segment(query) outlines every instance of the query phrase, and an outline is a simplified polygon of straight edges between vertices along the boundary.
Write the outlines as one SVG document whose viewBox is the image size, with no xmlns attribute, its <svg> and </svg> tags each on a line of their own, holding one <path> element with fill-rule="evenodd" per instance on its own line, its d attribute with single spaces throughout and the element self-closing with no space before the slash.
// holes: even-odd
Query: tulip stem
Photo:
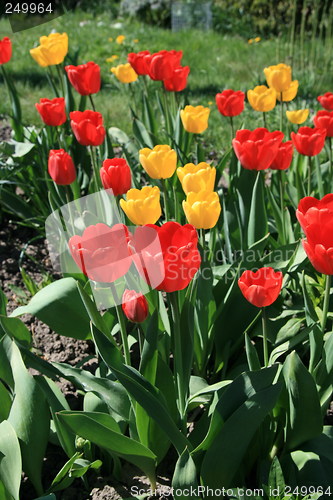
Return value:
<svg viewBox="0 0 333 500">
<path fill-rule="evenodd" d="M 125 322 L 121 306 L 119 302 L 119 298 L 114 283 L 110 283 L 110 287 L 113 298 L 114 299 L 117 316 L 120 328 L 122 343 L 124 354 L 125 359 L 125 363 L 130 366 L 131 364 L 130 354 Z"/>
<path fill-rule="evenodd" d="M 333 176 L 333 164 L 332 145 L 332 138 L 330 137 L 328 137 L 329 158 L 329 164 L 330 182 L 330 190 L 329 190 L 330 192 L 332 188 Z"/>
<path fill-rule="evenodd" d="M 72 204 L 71 195 L 71 188 L 67 185 L 63 187 L 65 188 L 65 190 L 67 205 L 67 207 L 69 215 L 70 222 L 72 230 L 72 236 L 75 235 L 75 229 L 72 211 L 72 207 L 71 202 Z"/>
<path fill-rule="evenodd" d="M 61 88 L 63 97 L 65 97 L 65 92 L 64 85 L 61 72 L 59 65 L 56 65 L 58 76 L 60 83 Z"/>
<path fill-rule="evenodd" d="M 281 102 L 280 111 L 280 131 L 283 132 L 283 92 L 281 92 L 280 95 Z"/>
<path fill-rule="evenodd" d="M 181 334 L 180 327 L 180 315 L 178 299 L 178 292 L 172 292 L 168 294 L 170 300 L 173 322 L 173 326 L 174 356 L 174 372 L 177 386 L 178 406 L 180 416 L 181 428 L 183 432 L 186 432 L 186 407 L 187 389 L 184 378 L 182 356 Z"/>
<path fill-rule="evenodd" d="M 267 113 L 263 112 L 263 123 L 265 128 L 267 128 L 267 125 L 266 114 Z"/>
<path fill-rule="evenodd" d="M 231 142 L 235 136 L 234 127 L 233 118 L 232 116 L 228 117 L 230 118 L 231 134 Z"/>
<path fill-rule="evenodd" d="M 279 171 L 279 177 L 280 197 L 281 212 L 282 218 L 282 245 L 286 244 L 286 238 L 285 221 L 285 217 L 284 198 L 284 186 L 283 175 L 283 171 Z"/>
<path fill-rule="evenodd" d="M 96 110 L 94 102 L 91 94 L 89 94 L 89 99 L 91 103 L 93 111 L 95 112 Z"/>
<path fill-rule="evenodd" d="M 310 196 L 311 194 L 311 178 L 312 164 L 312 160 L 311 156 L 308 156 L 308 182 L 307 195 Z"/>
<path fill-rule="evenodd" d="M 326 325 L 328 312 L 330 295 L 331 281 L 331 275 L 326 275 L 325 289 L 324 302 L 323 307 L 322 322 L 321 326 L 322 328 L 322 332 L 324 335 Z"/>
<path fill-rule="evenodd" d="M 268 368 L 269 363 L 268 350 L 267 329 L 267 324 L 268 320 L 267 318 L 266 307 L 262 307 L 262 320 L 263 340 L 264 360 L 264 366 Z"/>
<path fill-rule="evenodd" d="M 166 179 L 161 179 L 162 188 L 163 194 L 164 206 L 165 218 L 167 222 L 169 219 L 169 211 L 167 190 Z"/>
<path fill-rule="evenodd" d="M 96 192 L 98 192 L 100 187 L 99 179 L 99 175 L 97 161 L 93 147 L 94 146 L 90 146 L 90 154 L 92 162 L 93 171 L 93 175 L 95 183 L 95 188 Z"/>
</svg>

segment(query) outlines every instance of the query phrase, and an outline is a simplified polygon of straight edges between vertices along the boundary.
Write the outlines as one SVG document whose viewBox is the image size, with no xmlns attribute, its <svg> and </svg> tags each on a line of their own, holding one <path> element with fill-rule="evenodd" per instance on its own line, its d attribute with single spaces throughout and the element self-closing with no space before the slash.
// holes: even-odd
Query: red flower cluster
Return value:
<svg viewBox="0 0 333 500">
<path fill-rule="evenodd" d="M 101 77 L 100 66 L 93 62 L 88 62 L 88 63 L 76 66 L 70 65 L 65 67 L 69 81 L 78 93 L 83 96 L 94 94 L 99 92 L 101 85 Z"/>
<path fill-rule="evenodd" d="M 41 117 L 44 123 L 49 126 L 59 126 L 65 123 L 67 119 L 66 115 L 65 104 L 65 99 L 62 97 L 58 98 L 55 98 L 51 100 L 46 98 L 41 98 L 39 103 L 36 103 L 35 106 Z"/>
<path fill-rule="evenodd" d="M 258 128 L 252 131 L 246 129 L 238 130 L 235 137 L 232 142 L 235 153 L 241 164 L 245 169 L 254 170 L 262 170 L 270 168 L 278 153 L 284 134 L 279 131 L 270 132 L 265 128 Z"/>
<path fill-rule="evenodd" d="M 88 110 L 82 111 L 84 112 L 76 111 L 70 113 L 71 125 L 72 129 L 77 140 L 81 145 L 88 146 L 98 146 L 102 144 L 105 138 L 106 133 L 105 129 L 103 125 L 103 118 L 101 113 Z"/>
<path fill-rule="evenodd" d="M 163 81 L 165 89 L 168 91 L 174 91 L 178 92 L 183 90 L 187 84 L 187 79 L 190 69 L 188 66 L 181 66 L 182 51 L 170 50 L 171 51 L 163 50 L 152 54 L 148 51 L 143 51 L 136 53 L 132 53 L 128 54 L 128 61 L 138 75 L 148 75 L 152 80 L 159 81 Z"/>
<path fill-rule="evenodd" d="M 238 115 L 242 113 L 244 109 L 244 104 L 245 96 L 244 92 L 240 91 L 235 91 L 230 89 L 226 89 L 221 93 L 216 94 L 216 104 L 219 111 L 223 116 L 229 117 L 233 117 Z"/>
<path fill-rule="evenodd" d="M 323 108 L 328 111 L 333 111 L 333 93 L 331 92 L 326 92 L 324 95 L 320 96 L 317 97 L 317 99 L 320 103 Z"/>
<path fill-rule="evenodd" d="M 8 62 L 11 58 L 12 54 L 12 44 L 11 40 L 7 37 L 4 37 L 0 42 L 0 64 L 4 64 Z"/>
<path fill-rule="evenodd" d="M 112 282 L 126 274 L 133 261 L 140 273 L 151 287 L 168 292 L 184 289 L 191 281 L 200 267 L 201 259 L 197 245 L 198 237 L 195 229 L 190 223 L 183 226 L 176 222 L 167 222 L 161 226 L 149 225 L 139 227 L 132 236 L 125 225 L 117 224 L 111 228 L 101 223 L 87 227 L 81 236 L 76 235 L 71 237 L 68 244 L 73 258 L 81 271 L 93 281 L 106 282 Z"/>
<path fill-rule="evenodd" d="M 101 179 L 104 189 L 112 189 L 114 196 L 125 194 L 131 187 L 131 172 L 130 168 L 125 159 L 119 158 L 115 158 L 111 159 L 107 159 L 103 162 L 103 166 L 100 170 L 100 175 Z"/>
<path fill-rule="evenodd" d="M 76 173 L 74 163 L 70 155 L 62 149 L 58 150 L 52 150 L 49 152 L 48 167 L 48 171 L 50 176 L 55 183 L 59 185 L 68 185 L 72 183 L 76 178 Z"/>
<path fill-rule="evenodd" d="M 325 143 L 326 133 L 326 128 L 313 128 L 305 126 L 298 129 L 297 133 L 293 132 L 291 134 L 291 138 L 294 145 L 297 151 L 301 154 L 307 156 L 315 156 L 319 154 L 323 148 Z"/>
<path fill-rule="evenodd" d="M 302 241 L 304 249 L 314 268 L 319 272 L 328 275 L 333 275 L 333 194 L 328 194 L 320 200 L 313 197 L 306 197 L 300 200 L 296 214 L 298 220 L 305 234 L 306 239 Z"/>
<path fill-rule="evenodd" d="M 275 272 L 273 268 L 269 267 L 263 267 L 254 272 L 250 270 L 244 271 L 238 281 L 239 288 L 246 299 L 253 305 L 257 307 L 265 307 L 271 305 L 277 299 L 282 287 L 283 276 L 281 272 Z"/>
</svg>

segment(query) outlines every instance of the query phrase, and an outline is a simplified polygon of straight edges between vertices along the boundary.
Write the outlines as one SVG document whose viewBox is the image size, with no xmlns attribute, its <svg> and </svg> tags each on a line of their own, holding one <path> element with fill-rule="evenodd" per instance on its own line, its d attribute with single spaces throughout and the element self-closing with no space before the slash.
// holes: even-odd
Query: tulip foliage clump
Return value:
<svg viewBox="0 0 333 500">
<path fill-rule="evenodd" d="M 174 498 L 184 499 L 192 489 L 194 498 L 219 497 L 244 499 L 242 491 L 261 488 L 255 498 L 329 498 L 333 493 L 333 431 L 327 416 L 333 393 L 332 277 L 333 273 L 333 95 L 328 88 L 313 106 L 317 112 L 285 106 L 296 98 L 300 82 L 293 80 L 291 67 L 283 63 L 264 68 L 265 83 L 247 91 L 225 89 L 216 95 L 216 109 L 189 104 L 183 92 L 190 80 L 190 67 L 182 65 L 182 51 L 133 52 L 108 75 L 131 94 L 132 136 L 128 136 L 96 108 L 93 97 L 101 88 L 100 65 L 90 61 L 77 65 L 65 65 L 68 48 L 68 34 L 52 33 L 30 52 L 33 60 L 46 70 L 50 83 L 50 94 L 35 105 L 40 117 L 40 128 L 26 127 L 10 69 L 14 57 L 8 37 L 0 42 L 0 65 L 12 104 L 11 116 L 13 140 L 5 151 L 7 168 L 0 192 L 3 209 L 40 231 L 45 227 L 52 263 L 64 275 L 38 291 L 30 300 L 7 316 L 5 294 L 0 295 L 0 498 L 19 500 L 22 469 L 40 497 L 68 488 L 76 478 L 82 478 L 82 487 L 90 489 L 97 472 L 113 481 L 122 481 L 122 466 L 126 461 L 141 470 L 155 490 L 159 473 L 168 464 Z M 60 335 L 92 342 L 96 359 L 93 373 L 85 368 L 84 360 L 77 366 L 46 361 L 32 347 L 32 334 L 19 317 L 31 313 Z M 230 139 L 211 161 L 205 137 L 211 113 L 221 114 L 221 128 L 230 129 Z M 41 471 L 48 440 L 62 448 L 69 461 L 60 464 L 51 483 L 47 483 Z M 61 378 L 70 381 L 83 396 L 81 409 L 72 409 L 55 383 Z"/>
</svg>

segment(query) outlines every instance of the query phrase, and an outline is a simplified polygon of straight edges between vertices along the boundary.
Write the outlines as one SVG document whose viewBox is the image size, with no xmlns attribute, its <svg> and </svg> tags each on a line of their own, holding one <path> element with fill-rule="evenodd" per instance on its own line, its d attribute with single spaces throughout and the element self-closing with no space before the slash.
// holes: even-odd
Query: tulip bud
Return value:
<svg viewBox="0 0 333 500">
<path fill-rule="evenodd" d="M 276 92 L 274 89 L 266 87 L 265 85 L 256 86 L 253 90 L 247 91 L 247 97 L 250 104 L 255 111 L 263 112 L 267 112 L 271 110 L 275 107 L 276 103 Z"/>
<path fill-rule="evenodd" d="M 126 289 L 123 294 L 122 299 L 122 308 L 125 315 L 129 321 L 136 323 L 141 323 L 145 321 L 148 315 L 149 311 L 148 303 L 146 298 L 142 294 L 138 293 L 134 290 Z"/>
<path fill-rule="evenodd" d="M 138 79 L 138 75 L 134 70 L 130 64 L 131 63 L 125 63 L 127 64 L 122 64 L 111 68 L 111 71 L 121 83 L 126 83 L 126 84 L 134 82 Z"/>
<path fill-rule="evenodd" d="M 201 191 L 212 192 L 214 189 L 216 174 L 216 169 L 208 164 L 209 163 L 201 162 L 196 165 L 192 163 L 188 163 L 183 167 L 179 167 L 177 170 L 177 174 L 180 181 L 185 194 L 187 194 L 190 192 L 199 192 Z"/>
<path fill-rule="evenodd" d="M 299 124 L 297 125 L 304 123 L 307 119 L 309 115 L 309 109 L 302 109 L 298 110 L 286 111 L 286 115 L 289 121 L 294 124 Z"/>
<path fill-rule="evenodd" d="M 7 37 L 4 37 L 0 42 L 0 65 L 3 64 L 7 63 L 11 59 L 12 53 L 12 44 L 11 40 Z"/>
<path fill-rule="evenodd" d="M 48 36 L 42 36 L 40 39 L 40 45 L 37 47 L 30 50 L 30 53 L 33 58 L 40 66 L 45 67 L 53 65 L 61 64 L 68 52 L 68 37 L 67 33 L 60 34 L 58 33 L 52 33 Z"/>
<path fill-rule="evenodd" d="M 122 209 L 133 224 L 137 225 L 154 224 L 161 216 L 162 212 L 160 202 L 160 191 L 157 186 L 153 187 L 146 186 L 140 190 L 138 189 L 130 189 L 126 194 L 126 201 L 123 199 L 120 200 L 120 205 Z"/>
<path fill-rule="evenodd" d="M 285 64 L 281 63 L 277 65 L 270 66 L 264 69 L 265 76 L 269 87 L 274 88 L 275 91 L 279 93 L 286 91 L 290 87 L 291 81 L 291 67 Z"/>
<path fill-rule="evenodd" d="M 215 226 L 220 215 L 221 207 L 218 194 L 215 192 L 208 192 L 202 191 L 198 193 L 190 192 L 187 196 L 186 201 L 183 201 L 183 207 L 187 220 L 191 224 L 197 229 L 209 229 Z"/>
<path fill-rule="evenodd" d="M 163 179 L 170 178 L 174 173 L 176 169 L 177 161 L 177 156 L 176 152 L 167 145 L 157 145 L 152 149 L 144 148 L 139 151 L 139 159 L 142 166 L 149 176 L 154 179 Z"/>
<path fill-rule="evenodd" d="M 115 158 L 111 159 L 107 159 L 103 162 L 103 166 L 100 170 L 100 175 L 101 179 L 104 189 L 112 189 L 114 196 L 125 194 L 131 187 L 131 172 L 130 168 L 125 159 L 119 158 Z"/>
<path fill-rule="evenodd" d="M 65 123 L 67 118 L 65 108 L 65 99 L 61 97 L 52 99 L 41 98 L 39 103 L 36 103 L 35 106 L 41 117 L 44 123 L 49 126 L 59 126 Z"/>
<path fill-rule="evenodd" d="M 239 288 L 246 299 L 253 305 L 257 307 L 265 307 L 271 305 L 278 297 L 282 286 L 283 276 L 281 272 L 275 272 L 273 268 L 269 267 L 264 267 L 255 272 L 248 270 L 244 271 L 238 281 Z"/>
<path fill-rule="evenodd" d="M 52 150 L 49 152 L 48 167 L 48 171 L 50 176 L 55 183 L 59 185 L 68 185 L 75 181 L 76 177 L 76 173 L 74 163 L 70 155 L 62 149 L 58 150 Z"/>
<path fill-rule="evenodd" d="M 208 127 L 208 120 L 210 112 L 210 109 L 200 105 L 195 107 L 190 105 L 186 105 L 184 109 L 180 111 L 180 115 L 184 129 L 188 132 L 198 134 L 203 133 Z"/>
<path fill-rule="evenodd" d="M 93 62 L 88 62 L 88 63 L 76 66 L 70 65 L 65 67 L 69 81 L 78 93 L 83 96 L 94 94 L 99 92 L 101 84 L 100 66 Z"/>
<path fill-rule="evenodd" d="M 102 144 L 105 138 L 106 133 L 105 129 L 103 125 L 103 118 L 101 113 L 88 110 L 82 111 L 84 112 L 76 111 L 70 113 L 71 127 L 77 140 L 81 145 L 88 146 L 98 146 Z"/>
<path fill-rule="evenodd" d="M 297 151 L 301 154 L 307 156 L 315 156 L 319 154 L 324 147 L 326 135 L 326 129 L 320 128 L 313 128 L 304 126 L 298 129 L 297 133 L 291 132 L 291 138 L 293 143 Z"/>
<path fill-rule="evenodd" d="M 326 93 L 322 95 L 317 97 L 318 102 L 319 102 L 324 109 L 328 111 L 333 111 L 333 93 L 331 92 L 326 92 Z"/>
<path fill-rule="evenodd" d="M 223 92 L 216 94 L 216 104 L 218 109 L 220 113 L 224 116 L 230 117 L 237 116 L 243 112 L 244 108 L 244 102 L 245 96 L 244 92 L 240 91 L 235 91 L 231 89 L 227 89 L 223 91 Z"/>
</svg>

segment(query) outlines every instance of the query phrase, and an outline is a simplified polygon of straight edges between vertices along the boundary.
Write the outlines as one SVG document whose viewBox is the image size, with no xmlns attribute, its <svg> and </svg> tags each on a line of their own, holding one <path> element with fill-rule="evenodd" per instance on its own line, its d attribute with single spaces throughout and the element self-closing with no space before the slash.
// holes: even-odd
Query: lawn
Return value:
<svg viewBox="0 0 333 500">
<path fill-rule="evenodd" d="M 215 107 L 215 94 L 225 88 L 239 89 L 245 91 L 265 81 L 262 68 L 283 61 L 289 62 L 287 43 L 283 43 L 276 38 L 264 39 L 259 43 L 250 45 L 247 40 L 238 36 L 226 37 L 219 33 L 194 30 L 175 33 L 164 29 L 143 25 L 134 21 L 114 19 L 107 15 L 95 16 L 76 10 L 50 22 L 13 35 L 8 22 L 0 20 L 0 36 L 10 35 L 12 39 L 14 55 L 7 68 L 14 78 L 20 94 L 25 124 L 40 125 L 40 119 L 32 103 L 37 102 L 40 97 L 52 97 L 45 69 L 39 67 L 30 57 L 29 50 L 37 44 L 40 36 L 49 34 L 52 30 L 60 32 L 66 31 L 69 36 L 69 54 L 65 60 L 69 63 L 81 63 L 92 60 L 101 65 L 104 85 L 102 91 L 95 97 L 97 106 L 110 126 L 117 126 L 129 133 L 131 128 L 128 100 L 129 93 L 119 86 L 110 72 L 112 64 L 105 59 L 117 54 L 119 58 L 114 64 L 125 62 L 128 51 L 172 49 L 184 50 L 183 64 L 191 67 L 188 88 L 188 101 L 193 104 L 201 104 L 212 107 L 209 130 L 205 139 L 210 143 L 214 143 L 214 150 L 224 149 L 225 140 L 229 140 L 228 124 L 221 122 L 221 118 Z M 315 70 L 300 72 L 295 64 L 293 74 L 300 82 L 299 93 L 292 106 L 298 108 L 304 107 L 320 93 L 332 89 L 332 73 L 321 70 L 321 75 Z M 1 83 L 2 97 L 0 105 L 0 114 L 5 114 L 10 105 Z M 125 45 L 121 45 L 108 40 L 120 34 L 126 35 Z M 262 124 L 257 112 L 252 114 L 258 126 Z M 236 120 L 236 125 L 241 126 L 240 120 Z M 248 33 L 249 38 L 255 34 Z"/>
</svg>

